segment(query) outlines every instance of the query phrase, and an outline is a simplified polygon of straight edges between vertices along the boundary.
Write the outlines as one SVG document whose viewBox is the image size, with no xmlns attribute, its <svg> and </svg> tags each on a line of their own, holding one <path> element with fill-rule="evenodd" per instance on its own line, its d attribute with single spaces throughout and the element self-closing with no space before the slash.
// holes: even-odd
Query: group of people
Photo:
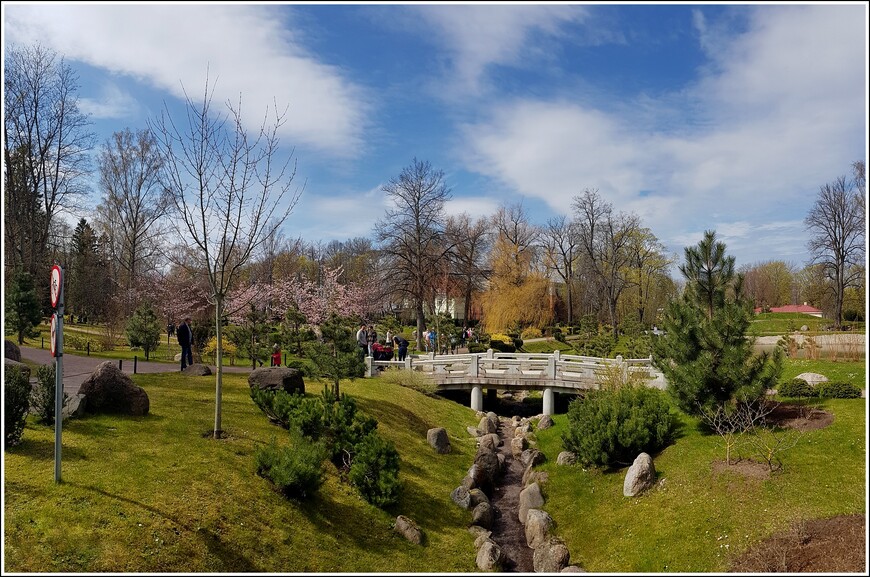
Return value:
<svg viewBox="0 0 870 577">
<path fill-rule="evenodd" d="M 406 358 L 409 342 L 400 335 L 394 335 L 388 330 L 386 334 L 385 341 L 386 347 L 392 347 L 388 352 L 379 342 L 377 333 L 373 326 L 362 324 L 356 334 L 356 340 L 361 358 L 370 356 L 378 360 L 390 360 L 379 358 L 385 356 L 392 357 L 393 349 L 395 349 L 396 359 L 403 362 Z"/>
<path fill-rule="evenodd" d="M 368 356 L 376 358 L 384 356 L 392 356 L 393 350 L 387 351 L 379 342 L 377 333 L 373 325 L 361 324 L 356 334 L 356 340 L 361 358 Z M 190 317 L 185 317 L 182 323 L 176 327 L 171 324 L 167 327 L 170 335 L 174 332 L 181 348 L 181 371 L 193 363 L 192 349 L 193 337 Z M 473 329 L 465 326 L 460 334 L 460 342 L 453 334 L 446 340 L 442 338 L 440 349 L 441 354 L 455 353 L 458 346 L 465 346 L 466 342 L 471 342 L 475 337 Z M 397 360 L 404 361 L 407 355 L 409 342 L 400 335 L 393 335 L 388 329 L 384 343 L 395 350 Z M 424 344 L 426 352 L 434 352 L 438 350 L 438 336 L 434 328 L 430 328 L 424 335 Z M 281 351 L 279 345 L 275 343 L 271 357 L 271 366 L 281 366 Z M 415 329 L 414 338 L 417 334 Z"/>
</svg>

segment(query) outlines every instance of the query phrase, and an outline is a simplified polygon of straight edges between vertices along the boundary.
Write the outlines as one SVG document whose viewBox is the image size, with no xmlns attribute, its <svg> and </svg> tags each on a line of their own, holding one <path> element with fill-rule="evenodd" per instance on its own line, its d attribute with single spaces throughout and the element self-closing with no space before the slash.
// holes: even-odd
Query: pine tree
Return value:
<svg viewBox="0 0 870 577">
<path fill-rule="evenodd" d="M 159 344 L 162 328 L 153 309 L 147 305 L 141 305 L 134 313 L 128 322 L 126 330 L 126 336 L 131 347 L 137 346 L 142 348 L 145 354 L 145 360 L 149 359 L 150 351 L 156 349 Z"/>
<path fill-rule="evenodd" d="M 30 274 L 19 267 L 15 270 L 5 297 L 5 329 L 16 336 L 19 345 L 24 343 L 24 338 L 30 335 L 33 328 L 42 321 L 42 313 L 37 299 L 35 286 Z"/>
<path fill-rule="evenodd" d="M 699 415 L 707 408 L 733 400 L 748 401 L 762 397 L 768 388 L 774 386 L 782 370 L 782 353 L 778 348 L 772 353 L 753 354 L 752 340 L 746 337 L 753 309 L 752 302 L 742 294 L 742 276 L 738 275 L 732 282 L 729 274 L 708 274 L 714 270 L 726 271 L 721 268 L 704 266 L 705 273 L 699 275 L 694 265 L 698 255 L 709 256 L 714 233 L 708 233 L 698 246 L 686 249 L 687 263 L 679 268 L 687 279 L 687 285 L 682 297 L 670 302 L 665 311 L 663 323 L 664 334 L 653 340 L 654 361 L 668 380 L 668 390 L 682 410 L 689 414 Z M 702 258 L 701 263 L 730 262 L 733 270 L 733 257 L 724 257 L 725 245 L 719 242 L 714 249 L 715 259 Z"/>
<path fill-rule="evenodd" d="M 321 326 L 322 338 L 318 341 L 311 343 L 307 343 L 307 356 L 313 360 L 321 377 L 329 379 L 333 384 L 333 392 L 337 399 L 340 395 L 339 382 L 342 378 L 354 378 L 362 375 L 364 368 L 359 356 L 351 321 L 333 313 Z"/>
</svg>

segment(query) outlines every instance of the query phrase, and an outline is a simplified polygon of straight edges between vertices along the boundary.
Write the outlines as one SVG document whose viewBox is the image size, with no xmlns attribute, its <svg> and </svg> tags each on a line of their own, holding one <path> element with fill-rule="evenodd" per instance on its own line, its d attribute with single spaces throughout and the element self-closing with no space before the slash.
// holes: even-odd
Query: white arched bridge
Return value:
<svg viewBox="0 0 870 577">
<path fill-rule="evenodd" d="M 408 355 L 404 361 L 384 361 L 366 357 L 366 377 L 374 376 L 378 370 L 389 367 L 419 371 L 429 376 L 440 390 L 471 390 L 471 409 L 482 410 L 484 388 L 491 391 L 502 390 L 543 390 L 543 414 L 553 414 L 553 392 L 576 393 L 580 391 L 599 388 L 603 382 L 613 379 L 624 381 L 637 379 L 649 386 L 664 389 L 666 385 L 665 376 L 652 365 L 652 357 L 637 359 L 623 359 L 620 355 L 614 359 L 573 355 L 562 355 L 559 350 L 549 354 L 519 353 L 498 353 L 490 349 L 484 353 L 445 355 L 437 356 L 433 353 L 422 355 Z"/>
</svg>

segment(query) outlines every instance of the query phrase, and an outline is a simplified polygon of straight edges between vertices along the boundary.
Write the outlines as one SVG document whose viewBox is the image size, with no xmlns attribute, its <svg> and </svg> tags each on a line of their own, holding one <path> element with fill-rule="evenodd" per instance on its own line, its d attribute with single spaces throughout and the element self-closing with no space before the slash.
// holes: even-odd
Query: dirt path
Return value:
<svg viewBox="0 0 870 577">
<path fill-rule="evenodd" d="M 505 456 L 505 467 L 499 485 L 495 487 L 491 501 L 495 513 L 491 537 L 501 549 L 504 556 L 503 572 L 533 573 L 533 552 L 526 542 L 524 526 L 520 522 L 518 517 L 519 503 L 519 495 L 522 488 L 523 467 L 521 461 L 513 457 L 510 444 L 514 436 L 515 428 L 509 420 L 501 419 L 499 433 L 502 443 L 499 452 Z"/>
</svg>

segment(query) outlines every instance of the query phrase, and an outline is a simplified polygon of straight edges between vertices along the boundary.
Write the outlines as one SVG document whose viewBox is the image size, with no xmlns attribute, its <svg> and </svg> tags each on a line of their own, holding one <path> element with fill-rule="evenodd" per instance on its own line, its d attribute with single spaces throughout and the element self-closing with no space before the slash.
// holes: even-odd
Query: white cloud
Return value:
<svg viewBox="0 0 870 577">
<path fill-rule="evenodd" d="M 182 84 L 195 102 L 201 99 L 207 71 L 211 82 L 216 81 L 214 103 L 219 105 L 228 100 L 236 104 L 243 95 L 244 118 L 252 128 L 260 125 L 267 106 L 273 111 L 275 100 L 281 112 L 289 104 L 288 117 L 284 132 L 295 145 L 303 144 L 343 157 L 354 156 L 361 151 L 368 106 L 362 89 L 343 78 L 340 69 L 318 61 L 305 50 L 292 30 L 286 27 L 290 8 L 274 6 L 154 4 L 144 5 L 89 5 L 53 4 L 17 5 L 4 7 L 6 41 L 47 44 L 66 57 L 149 83 L 178 97 L 183 97 Z"/>
<path fill-rule="evenodd" d="M 766 259 L 804 254 L 801 224 L 773 231 L 763 223 L 802 219 L 811 206 L 818 186 L 848 172 L 850 164 L 864 153 L 866 118 L 866 12 L 859 6 L 754 7 L 745 32 L 735 36 L 705 34 L 704 42 L 717 56 L 714 70 L 705 72 L 694 85 L 679 88 L 655 101 L 646 96 L 635 113 L 630 105 L 620 106 L 618 113 L 600 111 L 575 100 L 554 98 L 547 101 L 516 100 L 492 106 L 488 115 L 463 127 L 467 169 L 494 178 L 519 194 L 542 199 L 556 212 L 569 213 L 572 196 L 592 187 L 617 208 L 637 212 L 654 233 L 673 248 L 681 249 L 688 234 L 719 226 L 745 255 L 771 253 Z M 670 123 L 662 126 L 648 119 L 658 106 Z M 683 123 L 671 123 L 675 104 L 684 111 Z"/>
<path fill-rule="evenodd" d="M 529 66 L 531 61 L 546 57 L 531 42 L 533 35 L 562 36 L 566 27 L 583 22 L 589 11 L 583 6 L 547 5 L 465 5 L 419 6 L 414 8 L 428 23 L 438 30 L 438 38 L 448 57 L 447 70 L 444 78 L 439 81 L 439 91 L 455 92 L 454 96 L 479 93 L 484 87 L 484 76 L 487 68 L 493 65 L 518 66 L 522 67 Z"/>
<path fill-rule="evenodd" d="M 486 197 L 455 197 L 445 204 L 445 213 L 450 216 L 458 216 L 464 213 L 469 215 L 473 219 L 490 216 L 496 212 L 500 204 L 499 200 Z"/>
<path fill-rule="evenodd" d="M 287 235 L 295 238 L 300 236 L 305 239 L 336 240 L 342 241 L 357 237 L 370 237 L 377 219 L 382 218 L 389 205 L 379 186 L 366 191 L 354 192 L 339 196 L 329 196 L 313 194 L 303 194 L 299 204 L 288 219 L 285 228 Z"/>
<path fill-rule="evenodd" d="M 102 85 L 100 99 L 80 98 L 79 105 L 81 112 L 88 114 L 95 119 L 122 119 L 131 116 L 138 110 L 139 105 L 135 98 L 129 93 L 120 88 L 117 84 L 109 82 Z"/>
</svg>

